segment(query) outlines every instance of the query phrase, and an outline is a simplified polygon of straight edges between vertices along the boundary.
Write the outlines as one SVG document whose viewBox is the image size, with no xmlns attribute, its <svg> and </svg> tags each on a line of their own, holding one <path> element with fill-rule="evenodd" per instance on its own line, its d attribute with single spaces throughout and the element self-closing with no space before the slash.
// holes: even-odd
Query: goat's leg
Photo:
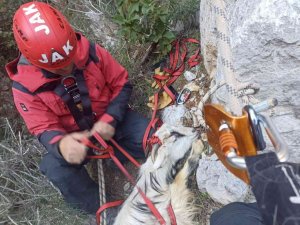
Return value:
<svg viewBox="0 0 300 225">
<path fill-rule="evenodd" d="M 187 178 L 191 176 L 194 171 L 195 171 L 198 166 L 199 160 L 203 151 L 204 151 L 204 146 L 201 140 L 200 139 L 195 141 L 194 141 L 192 145 L 192 150 L 190 156 L 186 165 L 187 168 L 185 169 L 187 170 L 186 173 Z"/>
<path fill-rule="evenodd" d="M 184 166 L 178 174 L 175 179 L 176 180 L 175 183 L 178 182 L 183 182 L 186 184 L 188 180 L 188 179 L 193 173 L 197 167 L 198 165 L 199 159 L 201 155 L 201 154 L 204 150 L 204 146 L 201 140 L 196 140 L 192 145 L 192 149 L 187 161 Z"/>
</svg>

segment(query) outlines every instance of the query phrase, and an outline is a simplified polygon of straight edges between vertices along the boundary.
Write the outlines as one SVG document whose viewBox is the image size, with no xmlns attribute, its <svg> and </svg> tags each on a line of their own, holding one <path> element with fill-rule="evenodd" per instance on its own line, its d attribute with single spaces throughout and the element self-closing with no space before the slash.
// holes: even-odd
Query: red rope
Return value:
<svg viewBox="0 0 300 225">
<path fill-rule="evenodd" d="M 172 43 L 172 49 L 169 55 L 169 67 L 164 68 L 164 72 L 169 73 L 169 76 L 161 76 L 157 74 L 154 75 L 153 78 L 160 88 L 158 92 L 154 94 L 154 103 L 152 117 L 146 130 L 143 140 L 143 147 L 145 154 L 147 154 L 146 150 L 147 148 L 148 140 L 151 128 L 155 128 L 155 124 L 159 121 L 156 117 L 157 111 L 158 110 L 159 94 L 164 90 L 171 98 L 173 103 L 176 102 L 176 98 L 172 91 L 168 87 L 173 84 L 184 71 L 185 69 L 185 62 L 188 52 L 187 48 L 186 43 L 192 43 L 200 45 L 200 43 L 197 39 L 187 38 L 185 39 L 177 40 Z M 187 61 L 190 68 L 194 67 L 199 63 L 201 59 L 200 52 L 200 46 L 195 52 Z M 164 82 L 164 84 L 161 83 Z"/>
<path fill-rule="evenodd" d="M 136 187 L 139 193 L 140 194 L 152 213 L 157 219 L 161 225 L 166 225 L 166 223 L 164 219 L 161 215 L 160 213 L 151 201 L 145 194 L 136 184 L 135 180 L 134 179 L 118 159 L 115 155 L 112 146 L 108 145 L 102 138 L 99 134 L 95 133 L 94 135 L 95 139 L 106 149 L 103 149 L 93 144 L 89 139 L 85 138 L 81 140 L 81 143 L 85 144 L 87 147 L 91 147 L 97 151 L 105 154 L 109 154 L 109 156 L 123 173 L 134 187 Z M 100 216 L 102 212 L 103 211 L 108 208 L 122 204 L 121 201 L 115 201 L 117 202 L 113 202 L 105 204 L 98 209 L 96 215 L 97 223 L 100 224 Z M 123 153 L 126 151 L 120 147 L 114 140 L 110 140 L 113 144 L 117 144 L 114 146 Z M 92 157 L 93 158 L 100 158 L 103 156 L 99 155 L 97 155 Z"/>
</svg>

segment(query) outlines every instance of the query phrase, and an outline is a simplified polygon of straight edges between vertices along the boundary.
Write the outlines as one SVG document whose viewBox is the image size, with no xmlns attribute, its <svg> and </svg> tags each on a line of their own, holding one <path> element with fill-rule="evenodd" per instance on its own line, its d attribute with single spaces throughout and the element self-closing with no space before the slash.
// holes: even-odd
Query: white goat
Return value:
<svg viewBox="0 0 300 225">
<path fill-rule="evenodd" d="M 203 146 L 201 140 L 195 141 L 198 135 L 190 128 L 179 128 L 164 124 L 156 133 L 162 142 L 161 146 L 155 145 L 152 150 L 151 155 L 141 167 L 137 181 L 137 186 L 141 188 L 146 195 L 154 204 L 168 225 L 171 224 L 167 209 L 171 202 L 173 210 L 176 217 L 177 225 L 192 225 L 195 212 L 195 208 L 192 202 L 193 197 L 187 186 L 188 179 L 192 172 L 196 169 Z M 158 225 L 160 224 L 151 212 L 136 188 L 135 188 L 124 203 L 113 225 Z"/>
</svg>

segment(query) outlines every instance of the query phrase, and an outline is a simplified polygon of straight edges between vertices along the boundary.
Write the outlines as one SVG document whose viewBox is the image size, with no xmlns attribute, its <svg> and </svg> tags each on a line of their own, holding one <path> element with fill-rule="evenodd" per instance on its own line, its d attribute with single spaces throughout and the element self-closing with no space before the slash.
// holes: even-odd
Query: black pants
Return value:
<svg viewBox="0 0 300 225">
<path fill-rule="evenodd" d="M 227 205 L 212 214 L 210 220 L 210 225 L 263 225 L 263 220 L 260 212 L 256 203 L 247 203 L 235 202 Z"/>
<path fill-rule="evenodd" d="M 89 176 L 83 164 L 81 165 L 72 165 L 66 162 L 63 158 L 60 159 L 48 152 L 43 158 L 40 165 L 40 170 L 61 192 L 64 197 L 65 201 L 73 206 L 82 210 L 88 213 L 95 213 L 99 207 L 99 194 L 98 185 Z M 116 126 L 116 132 L 114 139 L 133 156 L 136 158 L 145 158 L 142 146 L 142 142 L 145 130 L 149 122 L 150 121 L 137 113 L 132 111 L 128 111 L 125 116 L 124 121 Z M 123 161 L 124 159 L 123 155 L 116 150 L 116 156 Z"/>
</svg>

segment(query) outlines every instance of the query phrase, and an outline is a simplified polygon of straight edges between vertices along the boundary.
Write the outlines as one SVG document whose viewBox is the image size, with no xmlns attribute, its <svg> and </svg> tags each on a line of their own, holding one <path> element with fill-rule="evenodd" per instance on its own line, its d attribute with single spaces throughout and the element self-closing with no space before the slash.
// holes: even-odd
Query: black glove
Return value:
<svg viewBox="0 0 300 225">
<path fill-rule="evenodd" d="M 246 162 L 250 178 L 250 182 L 260 210 L 266 225 L 300 225 L 300 164 L 286 163 L 280 163 L 277 158 L 274 152 L 271 153 L 263 154 L 251 157 L 246 157 Z"/>
</svg>

